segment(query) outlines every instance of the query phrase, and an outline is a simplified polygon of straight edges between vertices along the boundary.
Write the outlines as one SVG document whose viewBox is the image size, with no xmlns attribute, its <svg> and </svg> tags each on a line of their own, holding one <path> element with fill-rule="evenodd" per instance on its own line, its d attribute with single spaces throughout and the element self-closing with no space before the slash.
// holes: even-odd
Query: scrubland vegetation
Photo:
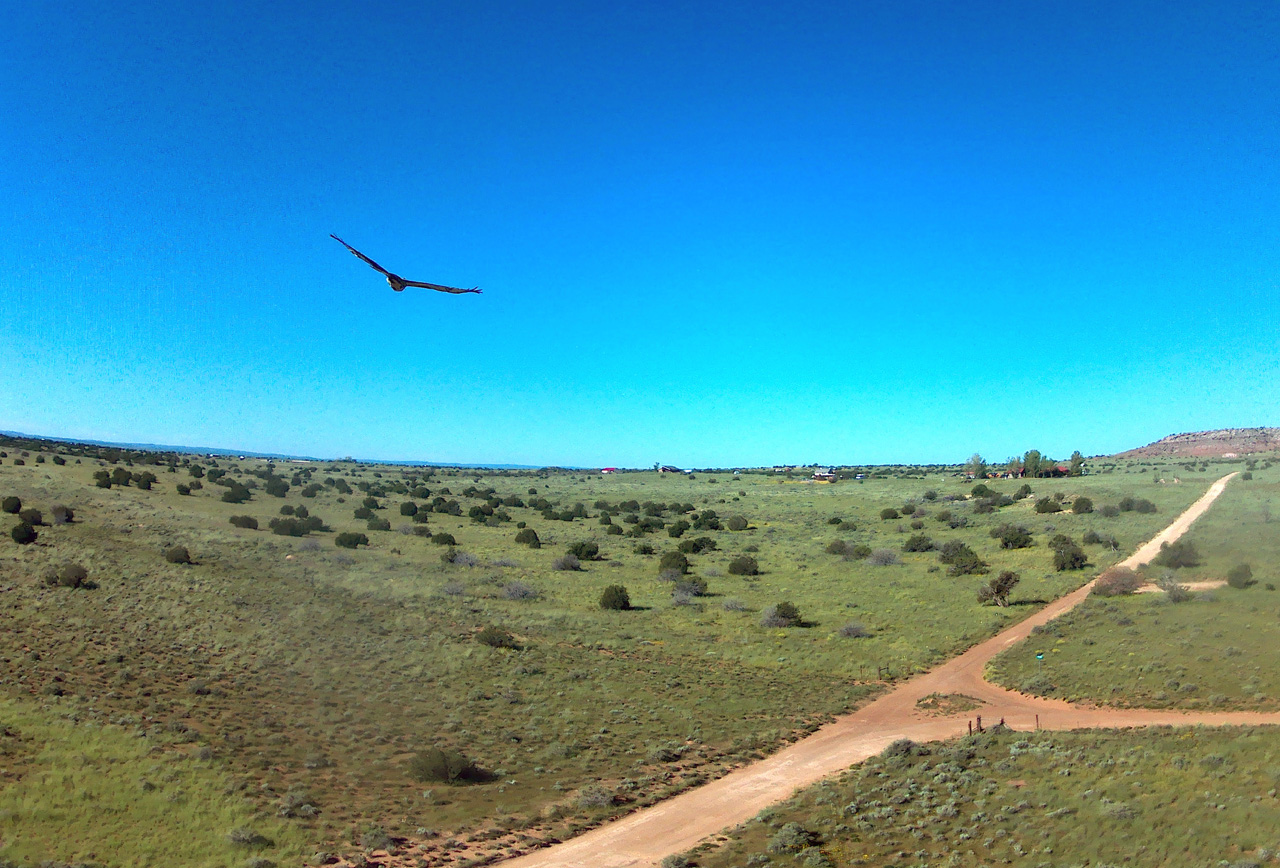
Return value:
<svg viewBox="0 0 1280 868">
<path fill-rule="evenodd" d="M 1280 635 L 1280 517 L 1272 513 L 1280 506 L 1280 469 L 1249 461 L 1223 497 L 1178 541 L 1137 574 L 1136 580 L 1177 589 L 1227 582 L 1216 588 L 1178 593 L 1140 593 L 1094 594 L 1080 607 L 1043 627 L 1027 641 L 997 657 L 991 666 L 993 680 L 1007 686 L 1066 699 L 1135 707 L 1205 709 L 1273 709 L 1280 706 L 1280 667 L 1276 666 Z M 1039 650 L 1046 655 L 1038 670 L 1034 655 Z"/>
<path fill-rule="evenodd" d="M 903 740 L 836 779 L 814 786 L 734 831 L 726 845 L 667 861 L 716 868 L 774 865 L 825 868 L 836 866 L 1137 865 L 1257 866 L 1272 862 L 1280 850 L 1280 836 L 1275 821 L 1279 732 L 1272 728 L 1203 730 L 1162 729 L 1063 733 L 994 731 L 944 744 L 917 745 Z"/>
<path fill-rule="evenodd" d="M 116 783 L 78 805 L 87 814 L 125 811 L 139 797 L 133 782 L 179 771 L 165 792 L 190 808 L 182 829 L 157 824 L 155 848 L 191 845 L 212 866 L 259 858 L 284 863 L 320 852 L 350 853 L 390 835 L 430 840 L 433 862 L 494 857 L 660 799 L 776 749 L 899 679 L 957 653 L 1114 563 L 1194 500 L 1229 464 L 1181 471 L 1180 485 L 1154 485 L 1150 465 L 1124 461 L 1078 477 L 971 481 L 957 468 L 857 468 L 869 478 L 825 485 L 770 472 L 693 474 L 480 471 L 128 453 L 95 447 L 9 442 L 0 456 L 0 486 L 10 530 L 27 527 L 36 539 L 4 538 L 0 688 L 29 723 L 15 728 L 24 745 L 51 727 L 132 739 L 139 752 L 118 759 Z M 61 811 L 28 777 L 0 779 L 8 823 L 24 828 L 22 850 L 6 839 L 0 856 L 25 860 L 86 858 L 86 848 L 58 833 Z M 96 858 L 109 864 L 145 864 L 144 852 L 101 846 Z M 1238 593 L 1265 600 L 1266 569 L 1252 565 L 1257 584 Z M 1229 557 L 1204 542 L 1202 570 Z M 226 795 L 199 808 L 193 794 L 200 786 Z M 1125 596 L 1105 604 L 1140 607 L 1153 601 Z M 1260 683 L 1260 708 L 1280 692 Z M 1260 468 L 1248 485 L 1265 486 L 1269 471 Z M 1197 602 L 1159 612 L 1205 609 Z"/>
</svg>

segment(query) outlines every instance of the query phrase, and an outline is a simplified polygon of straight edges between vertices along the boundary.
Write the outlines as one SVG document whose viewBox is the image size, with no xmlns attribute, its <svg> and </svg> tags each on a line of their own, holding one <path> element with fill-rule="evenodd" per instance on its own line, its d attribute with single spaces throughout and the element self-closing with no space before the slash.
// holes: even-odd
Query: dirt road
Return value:
<svg viewBox="0 0 1280 868">
<path fill-rule="evenodd" d="M 1087 708 L 1062 701 L 1027 696 L 992 685 L 983 679 L 984 665 L 1005 648 L 1028 637 L 1034 627 L 1052 620 L 1080 603 L 1089 593 L 1092 581 L 1022 621 L 925 674 L 904 683 L 887 694 L 774 755 L 693 790 L 600 827 L 561 844 L 501 863 L 506 868 L 623 868 L 659 865 L 664 856 L 686 850 L 717 832 L 744 821 L 802 788 L 878 753 L 895 740 L 905 738 L 921 742 L 946 739 L 966 734 L 969 723 L 979 714 L 985 723 L 1005 722 L 1016 729 L 1057 729 L 1205 724 L 1212 725 L 1280 724 L 1280 713 L 1225 712 L 1207 713 Z M 1169 526 L 1120 564 L 1131 568 L 1150 561 L 1163 543 L 1175 540 L 1212 504 L 1235 473 L 1219 480 Z M 917 707 L 919 699 L 934 694 L 964 694 L 983 704 L 978 709 L 944 717 L 929 716 Z"/>
</svg>

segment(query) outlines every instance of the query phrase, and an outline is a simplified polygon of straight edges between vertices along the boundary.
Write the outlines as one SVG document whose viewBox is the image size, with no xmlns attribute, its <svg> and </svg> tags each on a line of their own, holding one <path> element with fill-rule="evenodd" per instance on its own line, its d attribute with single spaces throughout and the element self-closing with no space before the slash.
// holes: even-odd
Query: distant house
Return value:
<svg viewBox="0 0 1280 868">
<path fill-rule="evenodd" d="M 660 465 L 658 472 L 661 473 L 683 473 L 686 472 L 677 467 L 668 465 Z"/>
<path fill-rule="evenodd" d="M 813 474 L 813 480 L 823 482 L 835 482 L 837 478 L 834 468 L 818 468 Z"/>
<path fill-rule="evenodd" d="M 611 474 L 617 472 L 617 467 L 607 467 L 601 469 L 600 472 L 602 474 Z"/>
</svg>

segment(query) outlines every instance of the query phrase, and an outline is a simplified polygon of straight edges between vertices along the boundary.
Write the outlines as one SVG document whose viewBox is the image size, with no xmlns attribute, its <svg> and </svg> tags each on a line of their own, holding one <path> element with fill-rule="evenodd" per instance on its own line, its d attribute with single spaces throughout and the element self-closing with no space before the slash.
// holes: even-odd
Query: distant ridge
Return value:
<svg viewBox="0 0 1280 868">
<path fill-rule="evenodd" d="M 1280 427 L 1255 427 L 1251 428 L 1234 428 L 1176 434 L 1168 436 L 1145 446 L 1114 454 L 1118 458 L 1147 457 L 1220 457 L 1274 451 L 1280 451 Z"/>
<path fill-rule="evenodd" d="M 23 440 L 42 441 L 69 444 L 82 444 L 104 447 L 142 451 L 225 456 L 281 460 L 322 461 L 354 461 L 358 463 L 472 469 L 543 469 L 538 465 L 500 463 L 467 463 L 409 460 L 387 460 L 360 458 L 325 459 L 293 454 L 228 449 L 219 447 L 167 445 L 161 444 L 105 441 L 82 438 L 71 438 L 29 434 L 0 429 L 0 436 Z M 568 467 L 564 469 L 580 469 L 575 467 Z"/>
</svg>

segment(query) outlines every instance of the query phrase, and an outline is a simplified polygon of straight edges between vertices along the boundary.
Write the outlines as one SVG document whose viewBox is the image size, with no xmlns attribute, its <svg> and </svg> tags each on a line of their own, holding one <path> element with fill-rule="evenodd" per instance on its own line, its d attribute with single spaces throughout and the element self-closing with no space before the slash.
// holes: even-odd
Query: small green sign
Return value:
<svg viewBox="0 0 1280 868">
<path fill-rule="evenodd" d="M 1036 660 L 1042 660 L 1044 657 L 1044 653 L 1042 652 L 1037 652 L 1035 656 Z"/>
</svg>

